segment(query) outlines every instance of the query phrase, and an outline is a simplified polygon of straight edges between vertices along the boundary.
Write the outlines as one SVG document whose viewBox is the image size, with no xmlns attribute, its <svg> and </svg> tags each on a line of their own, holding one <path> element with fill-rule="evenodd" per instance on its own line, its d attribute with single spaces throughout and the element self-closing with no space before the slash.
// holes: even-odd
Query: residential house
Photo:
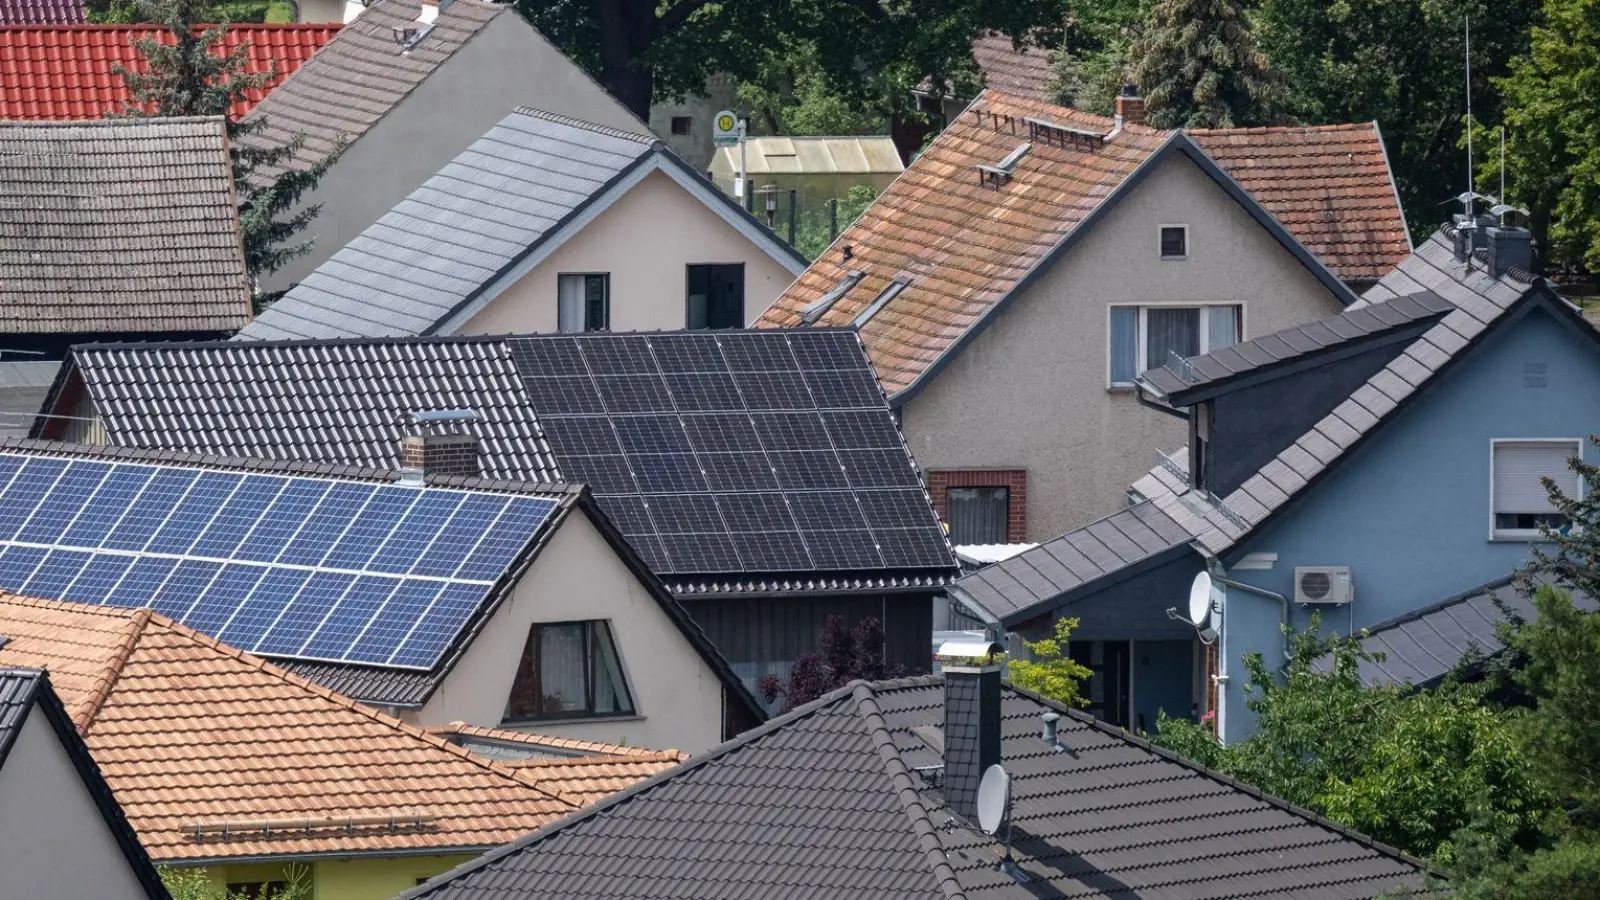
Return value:
<svg viewBox="0 0 1600 900">
<path fill-rule="evenodd" d="M 0 26 L 23 25 L 72 25 L 84 23 L 86 17 L 84 0 L 0 0 Z"/>
<path fill-rule="evenodd" d="M 1045 897 L 1258 897 L 1264 900 L 1346 900 L 1392 896 L 1420 882 L 1421 862 L 1071 710 L 1002 683 L 998 667 L 946 667 L 944 676 L 848 685 L 719 748 L 521 838 L 401 895 L 402 900 L 482 900 L 512 896 L 551 899 L 636 895 L 645 883 L 653 896 L 803 896 L 999 900 Z M 980 809 L 979 786 L 1005 780 L 1010 787 L 992 821 Z"/>
<path fill-rule="evenodd" d="M 1238 741 L 1253 730 L 1239 661 L 1256 652 L 1272 667 L 1284 662 L 1283 625 L 1305 629 L 1316 615 L 1324 627 L 1352 635 L 1366 628 L 1388 659 L 1368 675 L 1427 683 L 1455 665 L 1472 645 L 1491 652 L 1488 593 L 1527 560 L 1541 524 L 1562 524 L 1539 479 L 1548 476 L 1572 495 L 1582 489 L 1566 460 L 1595 455 L 1585 436 L 1600 432 L 1600 373 L 1593 327 L 1543 279 L 1533 276 L 1526 230 L 1483 226 L 1439 230 L 1345 313 L 1142 373 L 1140 389 L 1187 416 L 1190 444 L 1133 485 L 1134 505 L 961 580 L 950 593 L 998 629 L 1029 632 L 1064 614 L 1079 618 L 1080 654 L 1102 670 L 1093 701 L 1109 721 L 1148 729 L 1159 708 L 1176 715 L 1214 711 L 1222 737 Z M 1203 571 L 1211 581 L 1195 597 L 1201 642 L 1189 617 L 1191 586 Z"/>
<path fill-rule="evenodd" d="M 146 66 L 133 41 L 153 37 L 169 45 L 175 41 L 169 31 L 150 25 L 97 25 L 77 24 L 70 27 L 51 25 L 0 27 L 0 59 L 6 60 L 6 89 L 0 92 L 0 120 L 24 121 L 37 120 L 50 121 L 100 119 L 111 113 L 122 112 L 132 98 L 121 76 L 114 71 L 117 65 L 139 72 Z M 237 101 L 230 112 L 235 118 L 248 112 L 267 92 L 290 75 L 338 32 L 338 24 L 231 24 L 215 51 L 219 55 L 236 52 L 241 47 L 247 48 L 245 71 L 251 74 L 276 73 L 272 81 Z M 196 26 L 197 34 L 214 26 Z"/>
<path fill-rule="evenodd" d="M 467 722 L 612 743 L 703 750 L 763 719 L 760 707 L 677 603 L 646 569 L 584 488 L 484 479 L 460 474 L 477 451 L 472 436 L 431 431 L 406 440 L 411 457 L 436 475 L 366 470 L 340 465 L 288 463 L 20 441 L 0 445 L 0 588 L 47 599 L 150 609 L 326 687 L 413 723 Z"/>
<path fill-rule="evenodd" d="M 1111 120 L 987 90 L 763 315 L 761 327 L 856 326 L 957 545 L 1036 541 L 1077 526 L 1115 505 L 1127 484 L 1149 467 L 1151 448 L 1181 443 L 1183 428 L 1175 418 L 1147 415 L 1132 387 L 1138 372 L 1175 354 L 1187 357 L 1334 312 L 1355 299 L 1345 280 L 1377 275 L 1377 266 L 1409 247 L 1382 148 L 1373 131 L 1348 128 L 1209 134 L 1152 130 L 1126 116 Z M 1374 224 L 1346 231 L 1343 224 L 1364 214 Z M 1267 136 L 1282 145 L 1275 150 L 1253 142 Z"/>
<path fill-rule="evenodd" d="M 805 267 L 804 259 L 653 137 L 526 107 L 510 114 L 244 328 L 239 339 L 315 338 L 743 327 Z"/>
<path fill-rule="evenodd" d="M 5 276 L 0 284 L 0 433 L 26 433 L 27 417 L 17 415 L 71 344 L 86 341 L 222 337 L 247 322 L 252 310 L 223 119 L 190 119 L 0 123 L 0 207 L 7 211 L 0 228 L 8 252 Z"/>
<path fill-rule="evenodd" d="M 84 425 L 83 439 L 119 445 L 393 468 L 407 415 L 416 410 L 472 410 L 477 418 L 461 426 L 483 442 L 479 464 L 485 478 L 582 481 L 640 558 L 663 581 L 746 683 L 786 671 L 793 660 L 812 649 L 828 616 L 877 617 L 886 631 L 888 663 L 912 672 L 930 666 L 931 602 L 957 570 L 954 558 L 858 338 L 848 328 L 505 337 L 89 346 L 74 348 L 35 432 L 42 437 L 65 436 Z M 692 750 L 705 746 L 654 740 Z"/>
<path fill-rule="evenodd" d="M 81 897 L 102 900 L 171 900 L 166 889 L 52 686 L 47 672 L 0 665 L 0 871 L 4 871 L 7 895 L 19 897 Z M 62 857 L 63 848 L 70 848 L 70 860 Z"/>
<path fill-rule="evenodd" d="M 527 105 L 642 134 L 648 128 L 508 6 L 476 0 L 454 0 L 436 7 L 411 0 L 377 0 L 248 114 L 247 121 L 264 118 L 267 127 L 250 141 L 277 148 L 303 138 L 303 145 L 285 167 L 303 171 L 343 149 L 306 201 L 322 207 L 310 230 L 316 242 L 309 252 L 262 281 L 264 290 L 280 291 L 305 278 L 515 109 Z"/>
<path fill-rule="evenodd" d="M 82 740 L 151 858 L 165 866 L 199 868 L 233 896 L 257 896 L 286 882 L 288 868 L 305 872 L 317 900 L 382 900 L 506 841 L 569 814 L 614 790 L 677 764 L 679 754 L 583 747 L 583 756 L 546 758 L 541 765 L 506 765 L 360 704 L 146 609 L 68 603 L 0 595 L 0 664 L 45 668 L 62 695 L 62 727 Z M 56 878 L 80 875 L 103 854 L 80 853 L 83 842 L 58 840 L 46 849 L 30 845 Z M 13 866 L 7 866 L 8 897 L 127 897 L 129 893 L 49 891 L 14 893 Z M 28 808 L 28 821 L 43 838 L 42 813 L 63 806 L 60 785 Z M 72 864 L 63 864 L 60 849 L 73 847 Z M 0 857 L 14 847 L 9 830 Z M 9 763 L 0 778 L 1 791 L 11 775 Z"/>
</svg>

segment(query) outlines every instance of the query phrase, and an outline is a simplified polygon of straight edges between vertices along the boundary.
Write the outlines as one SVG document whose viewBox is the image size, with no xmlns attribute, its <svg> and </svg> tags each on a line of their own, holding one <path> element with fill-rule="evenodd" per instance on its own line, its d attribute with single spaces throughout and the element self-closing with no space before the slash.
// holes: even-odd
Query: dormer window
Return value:
<svg viewBox="0 0 1600 900">
<path fill-rule="evenodd" d="M 1181 260 L 1187 258 L 1187 240 L 1188 226 L 1180 224 L 1160 226 L 1160 239 L 1159 246 L 1161 260 Z"/>
</svg>

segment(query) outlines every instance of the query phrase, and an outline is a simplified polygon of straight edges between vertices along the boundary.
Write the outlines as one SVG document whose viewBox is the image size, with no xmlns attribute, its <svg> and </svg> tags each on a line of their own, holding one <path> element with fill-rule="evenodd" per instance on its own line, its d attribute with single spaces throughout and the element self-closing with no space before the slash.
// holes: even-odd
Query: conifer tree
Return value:
<svg viewBox="0 0 1600 900">
<path fill-rule="evenodd" d="M 249 73 L 249 45 L 242 43 L 231 50 L 225 50 L 226 23 L 197 32 L 199 5 L 191 0 L 150 0 L 142 5 L 146 17 L 173 38 L 171 44 L 152 36 L 135 39 L 134 46 L 146 64 L 142 72 L 118 64 L 114 69 L 127 85 L 133 98 L 119 115 L 133 117 L 225 116 L 247 271 L 253 282 L 310 250 L 311 240 L 294 240 L 320 212 L 320 205 L 300 205 L 301 198 L 313 189 L 338 152 L 301 171 L 286 165 L 304 147 L 301 134 L 283 145 L 251 140 L 268 126 L 264 116 L 243 122 L 231 114 L 234 104 L 258 96 L 276 76 L 276 71 Z M 276 297 L 257 292 L 256 305 L 258 311 Z"/>
<path fill-rule="evenodd" d="M 1145 99 L 1150 124 L 1160 127 L 1214 128 L 1271 124 L 1279 119 L 1285 93 L 1282 80 L 1256 45 L 1241 3 L 1236 0 L 1161 0 L 1152 8 L 1149 19 L 1129 47 L 1130 79 Z"/>
</svg>

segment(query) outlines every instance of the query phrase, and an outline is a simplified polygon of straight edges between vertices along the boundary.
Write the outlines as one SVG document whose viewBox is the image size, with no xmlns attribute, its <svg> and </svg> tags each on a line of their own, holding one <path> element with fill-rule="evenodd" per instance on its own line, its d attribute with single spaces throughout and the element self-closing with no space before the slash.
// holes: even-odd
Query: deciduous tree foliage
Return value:
<svg viewBox="0 0 1600 900">
<path fill-rule="evenodd" d="M 1092 670 L 1068 657 L 1070 635 L 1080 622 L 1075 618 L 1059 618 L 1055 620 L 1053 636 L 1036 641 L 1027 642 L 1026 646 L 1034 658 L 1030 660 L 1015 659 L 1008 662 L 1009 677 L 1014 685 L 1034 692 L 1068 706 L 1081 707 L 1084 702 L 1080 689 L 1084 681 L 1091 676 Z"/>
<path fill-rule="evenodd" d="M 221 46 L 228 27 L 220 24 L 196 35 L 199 6 L 190 0 L 155 0 L 142 6 L 143 13 L 173 37 L 171 45 L 151 37 L 137 39 L 134 45 L 147 64 L 144 71 L 132 71 L 118 64 L 115 70 L 128 86 L 133 98 L 121 115 L 136 117 L 225 116 L 247 271 L 253 279 L 272 272 L 310 249 L 311 239 L 295 241 L 319 212 L 320 205 L 299 205 L 303 195 L 312 190 L 334 157 L 329 157 L 306 171 L 287 170 L 267 175 L 298 153 L 304 141 L 298 138 L 285 145 L 265 146 L 247 140 L 267 127 L 265 117 L 243 123 L 228 115 L 234 103 L 263 88 L 276 75 L 275 71 L 253 74 L 247 71 L 249 47 L 243 44 L 225 53 Z M 273 298 L 257 295 L 258 310 Z"/>
<path fill-rule="evenodd" d="M 842 616 L 829 616 L 818 636 L 818 650 L 795 659 L 786 680 L 770 674 L 759 679 L 758 688 L 768 704 L 782 697 L 783 701 L 780 711 L 785 713 L 820 697 L 855 680 L 880 680 L 896 673 L 885 667 L 883 653 L 884 637 L 879 619 L 870 616 L 862 619 L 853 629 L 847 626 Z"/>
<path fill-rule="evenodd" d="M 758 0 L 553 0 L 518 0 L 517 9 L 561 48 L 590 69 L 607 88 L 639 116 L 646 117 L 651 100 L 698 94 L 709 75 L 727 72 L 741 81 L 758 82 L 772 55 L 812 46 L 818 54 L 818 67 L 832 89 L 861 110 L 883 102 L 885 85 L 915 86 L 925 76 L 943 84 L 962 61 L 970 61 L 970 43 L 981 31 L 996 30 L 1015 36 L 1030 36 L 1041 31 L 1059 31 L 1065 17 L 1064 0 L 794 0 L 780 4 Z M 892 103 L 910 102 L 903 91 L 887 98 Z"/>
<path fill-rule="evenodd" d="M 1158 127 L 1213 128 L 1273 124 L 1280 118 L 1285 92 L 1280 76 L 1257 47 L 1243 4 L 1235 0 L 1158 0 L 1128 50 L 1130 80 L 1146 100 L 1148 121 Z"/>
<path fill-rule="evenodd" d="M 1582 264 L 1589 272 L 1600 272 L 1600 3 L 1595 0 L 1546 0 L 1531 34 L 1529 51 L 1511 60 L 1509 74 L 1494 81 L 1494 86 L 1503 98 L 1506 135 L 1507 192 L 1511 200 L 1533 211 L 1533 225 L 1547 263 L 1561 266 Z M 1497 185 L 1498 158 L 1486 153 L 1484 183 Z"/>
</svg>

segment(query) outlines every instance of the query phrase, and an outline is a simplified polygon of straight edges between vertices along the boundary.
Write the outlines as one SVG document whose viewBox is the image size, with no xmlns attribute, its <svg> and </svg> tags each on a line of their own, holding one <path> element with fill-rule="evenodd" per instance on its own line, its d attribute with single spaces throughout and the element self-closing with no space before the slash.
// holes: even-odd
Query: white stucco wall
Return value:
<svg viewBox="0 0 1600 900">
<path fill-rule="evenodd" d="M 28 715 L 0 771 L 0 896 L 29 900 L 48 898 L 92 898 L 96 900 L 144 900 L 147 895 L 43 711 L 35 707 Z"/>
<path fill-rule="evenodd" d="M 1056 536 L 1121 507 L 1128 486 L 1156 463 L 1156 450 L 1171 452 L 1187 441 L 1186 423 L 1138 405 L 1132 392 L 1108 390 L 1109 306 L 1123 304 L 1239 303 L 1243 305 L 1243 336 L 1248 339 L 1337 312 L 1342 308 L 1332 293 L 1189 159 L 1175 154 L 1126 197 L 903 409 L 903 428 L 917 461 L 925 470 L 979 468 L 1027 470 L 1027 539 L 1037 541 Z M 1178 262 L 1159 258 L 1159 227 L 1172 224 L 1189 224 L 1188 258 Z"/>
<path fill-rule="evenodd" d="M 516 13 L 509 10 L 494 19 L 354 143 L 324 177 L 306 202 L 323 206 L 309 230 L 316 237 L 311 251 L 262 281 L 266 290 L 280 290 L 302 279 L 520 105 L 528 106 L 645 134 L 647 127 Z"/>
<path fill-rule="evenodd" d="M 592 721 L 552 720 L 505 726 L 533 732 L 653 748 L 700 752 L 721 742 L 723 685 L 715 674 L 583 513 L 570 514 L 514 591 L 420 712 L 406 717 L 425 726 L 459 721 L 499 728 L 520 658 L 533 623 L 604 619 L 610 622 L 637 716 Z"/>
<path fill-rule="evenodd" d="M 668 176 L 654 171 L 515 284 L 503 292 L 455 332 L 461 334 L 552 332 L 557 328 L 558 274 L 610 273 L 612 331 L 681 329 L 686 326 L 687 302 L 686 264 L 745 264 L 745 321 L 752 322 L 789 285 L 794 275 Z"/>
</svg>

